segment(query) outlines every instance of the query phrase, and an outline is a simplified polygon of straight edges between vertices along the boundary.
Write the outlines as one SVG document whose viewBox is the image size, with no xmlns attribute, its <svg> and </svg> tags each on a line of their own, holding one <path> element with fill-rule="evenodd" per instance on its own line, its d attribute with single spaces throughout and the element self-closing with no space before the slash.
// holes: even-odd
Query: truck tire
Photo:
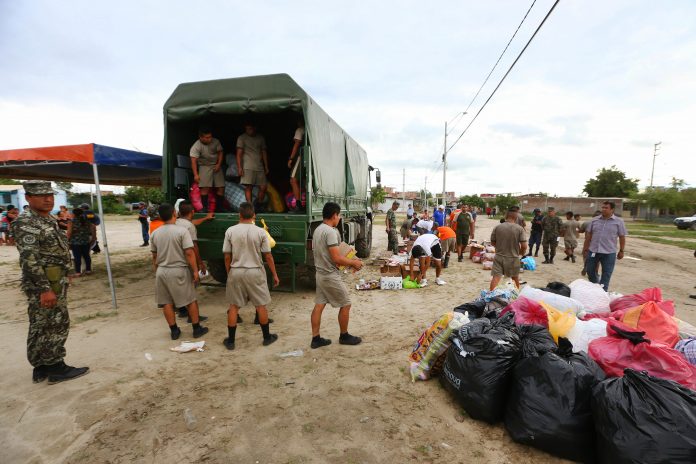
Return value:
<svg viewBox="0 0 696 464">
<path fill-rule="evenodd" d="M 227 272 L 225 267 L 224 260 L 220 259 L 212 259 L 207 261 L 207 268 L 212 277 L 217 281 L 224 284 L 227 280 Z"/>
<path fill-rule="evenodd" d="M 360 237 L 356 240 L 355 245 L 356 253 L 358 257 L 364 259 L 369 258 L 371 252 L 372 240 L 372 223 L 369 219 L 365 218 L 365 233 Z"/>
</svg>

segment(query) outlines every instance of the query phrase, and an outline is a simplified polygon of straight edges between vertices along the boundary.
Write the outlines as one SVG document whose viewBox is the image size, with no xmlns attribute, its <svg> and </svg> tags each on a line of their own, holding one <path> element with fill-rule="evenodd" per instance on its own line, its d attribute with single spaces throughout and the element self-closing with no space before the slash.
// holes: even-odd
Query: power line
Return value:
<svg viewBox="0 0 696 464">
<path fill-rule="evenodd" d="M 476 93 L 467 107 L 465 111 L 466 113 L 475 101 L 486 84 L 499 63 L 508 49 L 511 43 L 514 39 L 525 21 L 536 2 L 536 0 L 533 1 L 529 8 L 522 19 L 517 28 L 513 34 L 502 52 L 495 63 L 482 84 Z"/>
<path fill-rule="evenodd" d="M 451 150 L 459 141 L 472 125 L 495 94 L 521 57 L 555 8 L 560 0 L 556 0 L 548 12 L 534 32 L 524 47 L 499 82 L 491 94 L 476 114 L 450 147 L 447 151 Z"/>
</svg>

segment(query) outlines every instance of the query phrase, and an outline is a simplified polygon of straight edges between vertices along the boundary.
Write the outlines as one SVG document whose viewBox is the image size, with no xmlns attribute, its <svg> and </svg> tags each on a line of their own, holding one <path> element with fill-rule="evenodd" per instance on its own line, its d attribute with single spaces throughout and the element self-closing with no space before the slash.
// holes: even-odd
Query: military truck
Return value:
<svg viewBox="0 0 696 464">
<path fill-rule="evenodd" d="M 301 269 L 313 274 L 312 233 L 322 221 L 322 206 L 329 201 L 337 202 L 342 207 L 342 220 L 338 227 L 344 242 L 355 246 L 358 257 L 369 258 L 372 240 L 372 216 L 369 199 L 371 170 L 365 150 L 352 138 L 287 74 L 275 74 L 179 84 L 164 105 L 164 131 L 162 188 L 168 201 L 174 202 L 179 198 L 188 198 L 193 180 L 189 155 L 190 146 L 198 139 L 198 129 L 203 125 L 211 128 L 214 137 L 221 141 L 228 165 L 235 171 L 236 138 L 244 132 L 244 122 L 251 117 L 259 133 L 265 137 L 268 149 L 269 171 L 268 179 L 276 194 L 273 208 L 257 214 L 257 226 L 263 218 L 277 244 L 272 251 L 286 290 L 295 290 L 297 272 Z M 236 212 L 217 212 L 213 221 L 206 222 L 197 228 L 199 249 L 213 277 L 220 282 L 226 282 L 222 245 L 226 229 L 240 221 Z M 306 203 L 303 213 L 291 213 L 278 207 L 278 195 L 283 199 L 290 190 L 288 162 L 299 117 L 304 122 L 305 138 L 301 147 L 302 164 L 300 181 Z M 228 175 L 226 179 L 226 193 L 239 190 L 238 179 Z"/>
</svg>

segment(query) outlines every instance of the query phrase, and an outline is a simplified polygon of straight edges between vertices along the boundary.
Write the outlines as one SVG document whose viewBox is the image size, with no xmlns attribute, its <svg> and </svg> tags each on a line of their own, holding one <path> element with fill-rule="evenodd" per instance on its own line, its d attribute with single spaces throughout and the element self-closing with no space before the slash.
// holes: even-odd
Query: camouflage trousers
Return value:
<svg viewBox="0 0 696 464">
<path fill-rule="evenodd" d="M 398 254 L 398 233 L 395 229 L 391 229 L 388 233 L 388 250 L 392 251 L 394 254 Z"/>
<path fill-rule="evenodd" d="M 558 235 L 552 235 L 544 233 L 542 240 L 543 252 L 546 256 L 549 252 L 554 255 L 556 253 L 556 249 L 558 245 Z"/>
<path fill-rule="evenodd" d="M 62 361 L 66 354 L 65 345 L 68 336 L 70 323 L 67 305 L 67 285 L 63 285 L 61 292 L 56 294 L 58 298 L 56 306 L 49 308 L 40 307 L 40 292 L 27 292 L 28 300 L 29 331 L 27 341 L 27 357 L 32 366 L 50 365 Z"/>
</svg>

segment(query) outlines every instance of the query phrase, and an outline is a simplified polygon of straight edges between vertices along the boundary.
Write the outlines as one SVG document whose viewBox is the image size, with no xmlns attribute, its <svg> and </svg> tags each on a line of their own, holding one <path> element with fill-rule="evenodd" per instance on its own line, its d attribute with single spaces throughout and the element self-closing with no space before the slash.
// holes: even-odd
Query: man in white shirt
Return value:
<svg viewBox="0 0 696 464">
<path fill-rule="evenodd" d="M 431 233 L 433 225 L 433 220 L 424 219 L 420 219 L 416 224 L 416 227 L 420 235 L 421 234 L 426 234 Z"/>
<path fill-rule="evenodd" d="M 414 267 L 415 260 L 419 259 L 420 275 L 418 282 L 422 287 L 427 286 L 426 273 L 433 259 L 435 263 L 436 283 L 443 286 L 446 282 L 440 278 L 441 270 L 442 249 L 439 238 L 433 234 L 429 233 L 419 236 L 415 241 L 410 253 L 409 268 L 410 276 L 411 280 L 415 280 Z"/>
</svg>

